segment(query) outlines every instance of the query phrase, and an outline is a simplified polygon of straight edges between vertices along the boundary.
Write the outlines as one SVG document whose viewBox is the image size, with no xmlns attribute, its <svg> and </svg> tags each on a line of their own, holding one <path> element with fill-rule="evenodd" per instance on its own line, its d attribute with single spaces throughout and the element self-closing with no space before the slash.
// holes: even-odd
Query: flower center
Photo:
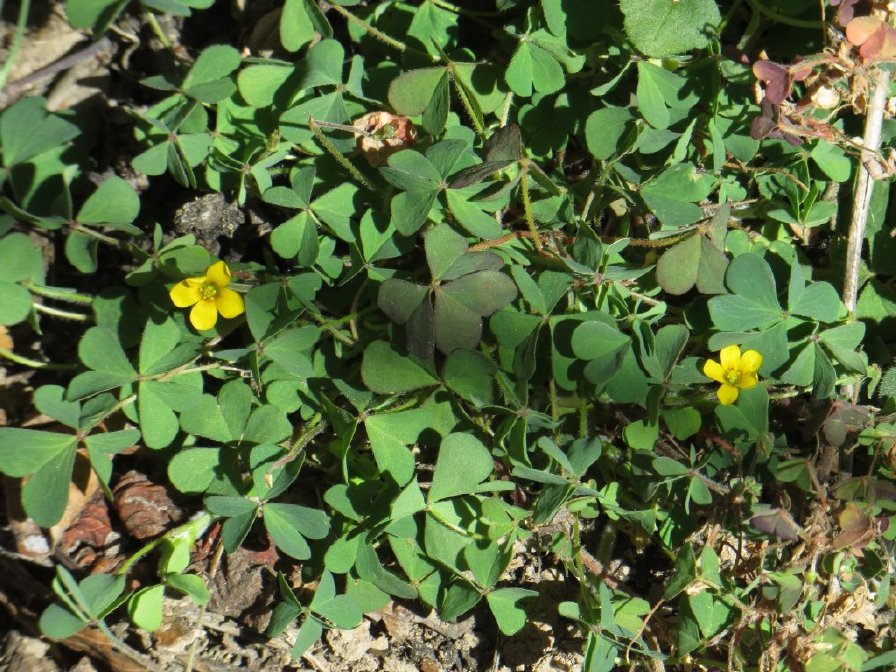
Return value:
<svg viewBox="0 0 896 672">
<path fill-rule="evenodd" d="M 200 300 L 213 300 L 218 293 L 218 287 L 215 283 L 211 282 L 205 282 L 199 289 Z"/>
<path fill-rule="evenodd" d="M 735 385 L 739 382 L 740 378 L 740 371 L 736 369 L 730 369 L 725 372 L 724 377 L 727 383 L 731 385 Z"/>
</svg>

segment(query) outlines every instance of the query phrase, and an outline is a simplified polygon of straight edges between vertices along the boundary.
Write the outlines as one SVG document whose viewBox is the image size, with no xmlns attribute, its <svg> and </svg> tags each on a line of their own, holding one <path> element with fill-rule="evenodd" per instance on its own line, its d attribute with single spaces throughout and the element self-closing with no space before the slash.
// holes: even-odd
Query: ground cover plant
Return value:
<svg viewBox="0 0 896 672">
<path fill-rule="evenodd" d="M 592 672 L 621 669 L 851 672 L 896 669 L 893 581 L 896 498 L 895 250 L 889 193 L 896 162 L 892 68 L 896 58 L 896 15 L 888 3 L 856 0 L 496 0 L 489 3 L 439 0 L 215 2 L 211 0 L 68 0 L 40 10 L 26 1 L 3 7 L 11 19 L 0 132 L 0 353 L 5 371 L 0 449 L 7 521 L 4 562 L 20 564 L 55 594 L 32 614 L 43 636 L 72 646 L 88 631 L 112 668 L 116 652 L 138 650 L 148 666 L 182 604 L 213 611 L 222 562 L 248 549 L 266 572 L 261 629 L 300 665 L 330 632 L 352 630 L 400 604 L 433 609 L 444 623 L 476 614 L 477 626 L 495 633 L 488 653 L 443 669 L 487 669 L 548 609 L 576 635 L 576 666 Z M 111 54 L 110 86 L 92 99 L 69 107 L 9 76 L 16 57 L 48 11 L 93 42 L 39 74 L 56 77 L 103 48 Z M 201 617 L 188 628 L 190 655 L 171 669 L 193 669 Z M 563 587 L 548 590 L 548 571 Z"/>
</svg>

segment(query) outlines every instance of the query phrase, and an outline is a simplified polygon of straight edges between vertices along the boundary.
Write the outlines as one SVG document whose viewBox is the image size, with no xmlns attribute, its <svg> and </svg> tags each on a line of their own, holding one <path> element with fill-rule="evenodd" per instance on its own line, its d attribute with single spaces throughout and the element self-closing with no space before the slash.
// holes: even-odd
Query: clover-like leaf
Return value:
<svg viewBox="0 0 896 672">
<path fill-rule="evenodd" d="M 494 466 L 492 458 L 487 448 L 476 438 L 467 434 L 454 433 L 445 437 L 441 444 L 431 485 L 427 497 L 428 502 L 433 503 L 456 496 L 475 492 L 480 484 L 492 473 Z"/>
<path fill-rule="evenodd" d="M 674 0 L 621 0 L 620 8 L 624 16 L 624 26 L 626 34 L 638 50 L 651 57 L 662 57 L 685 53 L 692 50 L 706 47 L 721 22 L 720 10 L 714 0 L 689 0 L 685 3 Z"/>
<path fill-rule="evenodd" d="M 721 294 L 725 292 L 723 280 L 729 262 L 724 253 L 703 235 L 696 234 L 686 238 L 667 250 L 660 258 L 657 264 L 657 281 L 664 290 L 675 295 L 685 294 L 696 285 L 698 291 L 704 294 Z"/>
</svg>

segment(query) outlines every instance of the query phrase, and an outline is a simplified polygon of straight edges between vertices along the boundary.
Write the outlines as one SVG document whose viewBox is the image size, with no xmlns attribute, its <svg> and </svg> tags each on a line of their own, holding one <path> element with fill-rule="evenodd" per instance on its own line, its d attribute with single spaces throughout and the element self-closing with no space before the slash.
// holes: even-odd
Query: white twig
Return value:
<svg viewBox="0 0 896 672">
<path fill-rule="evenodd" d="M 861 256 L 873 189 L 875 180 L 868 169 L 867 162 L 875 161 L 879 151 L 882 121 L 886 102 L 889 94 L 890 73 L 882 69 L 878 69 L 874 89 L 866 111 L 865 129 L 863 139 L 863 146 L 854 195 L 852 216 L 850 224 L 843 290 L 843 301 L 851 314 L 855 311 L 857 300 L 859 275 L 861 266 Z"/>
</svg>

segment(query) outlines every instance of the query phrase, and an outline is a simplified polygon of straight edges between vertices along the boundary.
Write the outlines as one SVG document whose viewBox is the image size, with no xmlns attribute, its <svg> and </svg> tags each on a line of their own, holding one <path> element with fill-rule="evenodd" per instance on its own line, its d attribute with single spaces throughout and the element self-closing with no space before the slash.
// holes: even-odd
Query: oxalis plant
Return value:
<svg viewBox="0 0 896 672">
<path fill-rule="evenodd" d="M 93 574 L 59 565 L 51 587 L 59 598 L 39 618 L 44 635 L 62 640 L 89 626 L 118 642 L 107 621 L 125 616 L 149 632 L 163 625 L 165 601 L 183 596 L 206 606 L 216 566 L 200 561 L 260 540 L 274 545 L 280 602 L 269 617 L 268 635 L 287 638 L 299 658 L 330 628 L 350 629 L 394 600 L 418 601 L 450 622 L 473 611 L 510 638 L 525 627 L 538 600 L 581 629 L 585 669 L 863 671 L 895 668 L 892 587 L 896 452 L 894 341 L 896 246 L 888 223 L 893 123 L 890 73 L 896 57 L 896 20 L 886 2 L 794 0 L 497 0 L 492 3 L 387 0 L 383 2 L 284 0 L 279 17 L 279 46 L 267 56 L 222 43 L 183 53 L 174 70 L 141 81 L 143 106 L 127 106 L 135 150 L 126 157 L 133 170 L 187 197 L 212 191 L 265 219 L 250 245 L 202 246 L 121 175 L 92 182 L 91 120 L 24 97 L 0 115 L 0 351 L 10 370 L 34 370 L 31 410 L 0 429 L 0 467 L 27 517 L 45 529 L 71 518 L 74 486 L 88 469 L 107 498 L 132 455 L 158 466 L 193 517 L 122 553 L 116 568 Z M 67 1 L 68 19 L 98 37 L 128 12 L 139 11 L 164 39 L 155 11 L 202 17 L 213 3 L 199 0 Z M 519 570 L 540 563 L 562 575 L 568 594 L 552 606 L 539 579 Z M 72 352 L 44 346 L 42 336 L 58 332 Z M 37 413 L 53 422 L 44 428 L 19 426 Z"/>
</svg>

